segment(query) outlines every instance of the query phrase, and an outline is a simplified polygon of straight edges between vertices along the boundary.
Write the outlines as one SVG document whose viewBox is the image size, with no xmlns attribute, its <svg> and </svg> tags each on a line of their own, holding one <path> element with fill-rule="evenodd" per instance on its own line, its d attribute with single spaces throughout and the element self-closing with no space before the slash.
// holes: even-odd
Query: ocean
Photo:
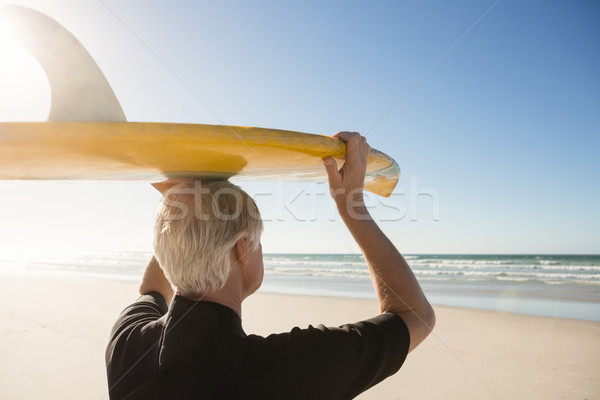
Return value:
<svg viewBox="0 0 600 400">
<path fill-rule="evenodd" d="M 561 318 L 570 318 L 600 321 L 600 255 L 404 255 L 432 304 L 482 309 Z M 376 298 L 365 262 L 361 255 L 351 254 L 264 254 L 265 276 L 261 291 L 302 295 L 317 295 L 359 298 Z M 140 251 L 125 252 L 109 252 L 77 253 L 54 255 L 27 255 L 9 256 L 0 254 L 0 274 L 39 276 L 70 276 L 123 281 L 138 282 L 152 253 Z"/>
</svg>

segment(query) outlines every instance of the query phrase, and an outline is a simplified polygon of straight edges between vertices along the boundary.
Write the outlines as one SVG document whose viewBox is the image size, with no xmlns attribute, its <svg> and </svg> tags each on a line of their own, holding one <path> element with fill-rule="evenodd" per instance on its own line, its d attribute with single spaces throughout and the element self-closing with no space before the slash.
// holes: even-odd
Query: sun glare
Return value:
<svg viewBox="0 0 600 400">
<path fill-rule="evenodd" d="M 0 121 L 43 121 L 47 119 L 50 107 L 50 86 L 44 70 L 34 57 L 18 44 L 8 29 L 0 29 Z"/>
</svg>

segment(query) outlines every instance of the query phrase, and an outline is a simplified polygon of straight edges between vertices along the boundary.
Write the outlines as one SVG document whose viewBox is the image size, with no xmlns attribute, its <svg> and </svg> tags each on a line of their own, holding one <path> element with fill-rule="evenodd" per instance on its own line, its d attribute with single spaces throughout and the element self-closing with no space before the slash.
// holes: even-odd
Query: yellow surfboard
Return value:
<svg viewBox="0 0 600 400">
<path fill-rule="evenodd" d="M 101 71 L 82 45 L 61 25 L 44 15 L 24 7 L 8 6 L 0 11 L 3 18 L 9 18 L 23 46 L 35 56 L 45 70 L 51 86 L 51 106 L 48 122 L 0 122 L 0 179 L 113 180 L 160 180 L 165 177 L 228 178 L 234 176 L 249 179 L 281 179 L 285 180 L 324 179 L 326 175 L 321 159 L 328 156 L 334 157 L 342 165 L 347 145 L 340 140 L 327 136 L 273 129 L 219 125 L 133 122 L 128 122 L 111 88 Z M 386 197 L 391 194 L 399 178 L 400 171 L 396 162 L 390 157 L 374 149 L 369 156 L 365 189 Z M 77 69 L 79 78 L 75 81 L 68 76 L 73 67 Z M 48 54 L 61 54 L 61 57 L 52 57 Z"/>
</svg>

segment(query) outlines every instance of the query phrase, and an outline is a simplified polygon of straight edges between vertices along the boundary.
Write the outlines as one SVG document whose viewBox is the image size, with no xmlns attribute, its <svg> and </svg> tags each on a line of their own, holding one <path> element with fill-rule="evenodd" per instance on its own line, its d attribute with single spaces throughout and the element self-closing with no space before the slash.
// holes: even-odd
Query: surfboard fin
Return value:
<svg viewBox="0 0 600 400">
<path fill-rule="evenodd" d="M 34 56 L 41 65 L 47 75 L 51 91 L 51 107 L 47 121 L 84 121 L 125 122 L 126 118 L 118 100 L 104 75 L 94 60 L 83 46 L 67 29 L 51 18 L 34 10 L 19 6 L 11 5 L 0 8 L 1 24 L 8 24 L 21 45 Z"/>
</svg>

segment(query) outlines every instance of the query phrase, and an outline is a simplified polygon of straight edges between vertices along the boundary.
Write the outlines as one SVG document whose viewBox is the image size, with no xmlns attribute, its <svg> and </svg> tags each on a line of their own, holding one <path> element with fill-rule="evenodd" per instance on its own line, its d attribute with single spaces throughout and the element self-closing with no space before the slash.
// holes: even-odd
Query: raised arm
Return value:
<svg viewBox="0 0 600 400">
<path fill-rule="evenodd" d="M 172 287 L 165 275 L 156 258 L 153 256 L 146 269 L 138 292 L 142 295 L 152 292 L 159 292 L 165 300 L 168 305 L 173 297 L 174 292 Z"/>
<path fill-rule="evenodd" d="M 165 301 L 169 304 L 174 294 L 173 288 L 167 279 L 155 256 L 153 256 L 146 269 L 138 292 L 143 295 L 153 291 L 161 294 Z M 162 182 L 154 183 L 151 185 L 163 195 L 171 188 L 176 185 L 189 185 L 195 182 L 191 179 L 169 179 Z"/>
<path fill-rule="evenodd" d="M 340 132 L 334 136 L 348 143 L 344 166 L 339 170 L 335 159 L 330 157 L 323 159 L 328 174 L 331 195 L 336 203 L 339 213 L 364 255 L 378 298 L 381 312 L 391 312 L 400 316 L 407 325 L 411 339 L 409 351 L 411 351 L 427 337 L 435 323 L 434 311 L 424 295 L 412 271 L 400 253 L 372 219 L 363 201 L 363 188 L 368 154 L 370 150 L 365 138 L 354 132 Z"/>
</svg>

